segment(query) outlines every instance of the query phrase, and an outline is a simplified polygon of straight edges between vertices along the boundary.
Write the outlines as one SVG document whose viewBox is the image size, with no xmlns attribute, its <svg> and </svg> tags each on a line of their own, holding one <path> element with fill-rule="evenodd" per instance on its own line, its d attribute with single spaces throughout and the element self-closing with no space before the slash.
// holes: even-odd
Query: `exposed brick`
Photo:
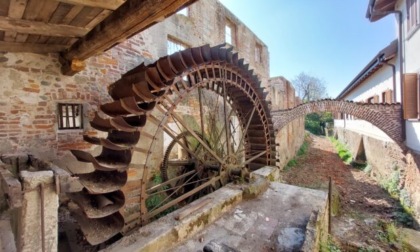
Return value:
<svg viewBox="0 0 420 252">
<path fill-rule="evenodd" d="M 297 107 L 285 110 L 279 110 L 272 113 L 274 125 L 274 129 L 280 129 L 295 119 L 310 113 L 319 112 L 345 113 L 367 121 L 381 129 L 398 144 L 401 148 L 405 149 L 405 146 L 403 142 L 402 131 L 402 110 L 400 104 L 360 104 L 346 101 L 324 100 L 302 104 Z M 392 115 L 387 117 L 385 113 Z"/>
<path fill-rule="evenodd" d="M 25 87 L 21 90 L 28 92 L 39 93 L 40 91 L 40 89 L 34 88 Z"/>
</svg>

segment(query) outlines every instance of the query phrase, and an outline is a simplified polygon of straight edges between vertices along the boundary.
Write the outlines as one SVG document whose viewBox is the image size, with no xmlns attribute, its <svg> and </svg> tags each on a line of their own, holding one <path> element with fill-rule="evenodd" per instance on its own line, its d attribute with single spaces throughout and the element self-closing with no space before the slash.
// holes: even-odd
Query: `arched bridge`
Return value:
<svg viewBox="0 0 420 252">
<path fill-rule="evenodd" d="M 278 130 L 282 128 L 293 120 L 311 113 L 320 112 L 345 113 L 367 121 L 371 123 L 383 131 L 398 144 L 402 146 L 404 141 L 402 128 L 403 126 L 401 104 L 397 103 L 391 104 L 381 104 L 357 103 L 349 101 L 329 100 L 321 100 L 302 104 L 292 109 L 273 111 L 272 113 L 274 128 Z"/>
</svg>

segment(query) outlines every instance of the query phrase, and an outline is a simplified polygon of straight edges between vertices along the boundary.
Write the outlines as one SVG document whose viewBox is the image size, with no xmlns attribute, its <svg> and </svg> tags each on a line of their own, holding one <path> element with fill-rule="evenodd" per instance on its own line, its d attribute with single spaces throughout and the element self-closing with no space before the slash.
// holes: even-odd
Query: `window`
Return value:
<svg viewBox="0 0 420 252">
<path fill-rule="evenodd" d="M 182 15 L 183 15 L 187 17 L 189 16 L 189 12 L 188 7 L 184 7 L 186 8 L 183 8 L 176 13 Z"/>
<path fill-rule="evenodd" d="M 81 104 L 69 104 L 59 103 L 58 106 L 58 117 L 59 115 L 58 125 L 59 129 L 82 129 L 83 127 L 83 105 Z"/>
<path fill-rule="evenodd" d="M 256 43 L 255 50 L 255 62 L 257 63 L 261 63 L 262 61 L 262 45 L 258 43 Z"/>
<path fill-rule="evenodd" d="M 226 20 L 225 29 L 225 42 L 231 45 L 235 45 L 235 37 L 236 29 L 234 24 L 228 20 Z"/>
<path fill-rule="evenodd" d="M 171 38 L 168 38 L 167 45 L 167 54 L 170 55 L 176 52 L 181 51 L 187 48 L 188 46 L 183 43 Z"/>
<path fill-rule="evenodd" d="M 407 31 L 409 32 L 413 29 L 419 25 L 419 17 L 420 13 L 419 8 L 419 0 L 406 0 L 407 6 Z"/>
</svg>

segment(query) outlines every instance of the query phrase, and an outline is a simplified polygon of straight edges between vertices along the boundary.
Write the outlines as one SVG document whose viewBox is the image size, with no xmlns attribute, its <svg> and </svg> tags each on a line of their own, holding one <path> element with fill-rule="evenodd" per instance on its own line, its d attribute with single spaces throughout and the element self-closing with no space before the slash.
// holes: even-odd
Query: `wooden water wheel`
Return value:
<svg viewBox="0 0 420 252">
<path fill-rule="evenodd" d="M 114 101 L 100 106 L 101 111 L 91 122 L 91 127 L 109 134 L 106 138 L 83 137 L 90 143 L 102 146 L 102 153 L 95 157 L 85 151 L 71 151 L 79 161 L 92 163 L 96 172 L 82 175 L 81 179 L 87 190 L 70 196 L 80 207 L 77 214 L 81 228 L 87 239 L 92 244 L 102 243 L 118 233 L 125 233 L 154 219 L 203 195 L 216 190 L 235 178 L 241 178 L 248 172 L 267 165 L 275 165 L 275 151 L 274 132 L 266 99 L 258 79 L 233 49 L 224 45 L 212 47 L 206 45 L 201 47 L 191 48 L 161 58 L 151 65 L 141 65 L 124 74 L 121 79 L 110 85 L 109 92 Z"/>
</svg>

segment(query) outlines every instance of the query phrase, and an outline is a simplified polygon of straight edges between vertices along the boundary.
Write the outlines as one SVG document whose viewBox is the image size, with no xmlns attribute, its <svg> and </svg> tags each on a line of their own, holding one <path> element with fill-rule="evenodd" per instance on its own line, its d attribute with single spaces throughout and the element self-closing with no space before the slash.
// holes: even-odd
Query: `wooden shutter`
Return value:
<svg viewBox="0 0 420 252">
<path fill-rule="evenodd" d="M 404 84 L 403 82 L 404 88 L 404 96 L 403 105 L 404 115 L 404 119 L 410 119 L 417 118 L 418 116 L 418 105 L 417 103 L 418 95 L 417 74 L 409 73 L 405 74 L 404 75 Z"/>
</svg>

